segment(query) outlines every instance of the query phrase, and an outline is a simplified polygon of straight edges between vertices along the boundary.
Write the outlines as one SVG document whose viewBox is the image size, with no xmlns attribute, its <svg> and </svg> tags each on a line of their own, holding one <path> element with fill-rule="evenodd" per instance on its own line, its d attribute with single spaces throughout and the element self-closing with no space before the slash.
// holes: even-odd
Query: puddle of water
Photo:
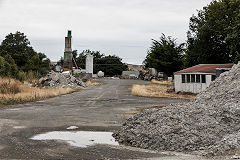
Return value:
<svg viewBox="0 0 240 160">
<path fill-rule="evenodd" d="M 92 145 L 101 144 L 115 145 L 119 145 L 119 143 L 115 141 L 115 140 L 112 136 L 113 133 L 111 132 L 94 132 L 84 131 L 70 132 L 64 131 L 58 132 L 60 131 L 55 131 L 53 132 L 49 132 L 44 134 L 40 134 L 33 137 L 30 139 L 37 140 L 61 140 L 65 141 L 71 145 L 73 146 L 80 147 L 87 147 Z"/>
<path fill-rule="evenodd" d="M 16 111 L 21 110 L 19 108 L 16 108 L 12 109 L 6 109 L 9 111 Z"/>
<path fill-rule="evenodd" d="M 15 126 L 12 128 L 17 129 L 23 129 L 27 127 L 23 126 Z"/>
<path fill-rule="evenodd" d="M 87 107 L 90 109 L 97 109 L 99 107 Z"/>
<path fill-rule="evenodd" d="M 65 129 L 70 130 L 74 130 L 79 128 L 76 126 L 71 126 Z"/>
</svg>

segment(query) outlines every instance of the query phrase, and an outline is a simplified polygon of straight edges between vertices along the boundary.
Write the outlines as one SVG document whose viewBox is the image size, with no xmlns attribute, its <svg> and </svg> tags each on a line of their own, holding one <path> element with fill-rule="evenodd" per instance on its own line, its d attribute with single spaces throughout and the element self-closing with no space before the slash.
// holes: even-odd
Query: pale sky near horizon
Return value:
<svg viewBox="0 0 240 160">
<path fill-rule="evenodd" d="M 64 48 L 64 38 L 67 34 L 67 30 L 72 30 L 73 42 L 72 48 L 80 52 L 86 49 L 97 50 L 106 55 L 116 55 L 122 58 L 124 62 L 134 64 L 141 64 L 147 54 L 147 51 L 151 44 L 151 39 L 158 39 L 162 33 L 177 39 L 178 44 L 186 41 L 186 33 L 188 29 L 190 17 L 205 6 L 211 2 L 211 0 L 122 0 L 35 0 L 0 0 L 0 42 L 4 39 L 7 34 L 19 31 L 25 33 L 36 51 L 45 53 L 52 61 L 57 61 L 63 56 Z"/>
</svg>

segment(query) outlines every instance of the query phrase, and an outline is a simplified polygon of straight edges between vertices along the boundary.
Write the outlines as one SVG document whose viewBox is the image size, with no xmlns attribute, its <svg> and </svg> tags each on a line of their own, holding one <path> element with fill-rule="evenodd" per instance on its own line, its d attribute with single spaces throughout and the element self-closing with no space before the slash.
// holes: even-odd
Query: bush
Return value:
<svg viewBox="0 0 240 160">
<path fill-rule="evenodd" d="M 44 53 L 38 53 L 30 46 L 30 42 L 24 34 L 25 33 L 17 32 L 15 34 L 11 33 L 5 37 L 5 39 L 1 42 L 0 43 L 0 57 L 0 70 L 0 76 L 7 77 L 15 78 L 21 80 L 25 79 L 24 74 L 22 73 L 17 73 L 21 70 L 27 73 L 29 71 L 33 71 L 35 77 L 39 76 L 37 74 L 41 75 L 42 76 L 47 73 L 50 69 L 50 61 Z"/>
<path fill-rule="evenodd" d="M 3 57 L 1 55 L 0 58 L 0 76 L 6 77 L 10 77 L 17 78 L 18 68 L 14 61 L 11 57 L 12 56 L 7 55 Z"/>
<path fill-rule="evenodd" d="M 18 80 L 22 81 L 22 82 L 26 80 L 27 74 L 25 72 L 21 71 L 19 71 L 18 74 L 17 79 L 18 77 Z"/>
<path fill-rule="evenodd" d="M 33 82 L 33 81 L 36 77 L 33 71 L 31 70 L 27 72 L 26 76 L 26 80 L 29 82 Z"/>
<path fill-rule="evenodd" d="M 6 71 L 5 67 L 5 63 L 6 63 L 3 57 L 0 56 L 0 75 L 5 76 L 5 71 Z"/>
</svg>

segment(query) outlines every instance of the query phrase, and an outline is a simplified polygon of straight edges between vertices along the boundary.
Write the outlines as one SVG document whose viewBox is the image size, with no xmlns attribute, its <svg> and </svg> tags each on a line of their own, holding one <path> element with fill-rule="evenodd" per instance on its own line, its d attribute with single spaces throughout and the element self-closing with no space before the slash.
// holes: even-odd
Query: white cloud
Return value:
<svg viewBox="0 0 240 160">
<path fill-rule="evenodd" d="M 157 39 L 163 33 L 178 38 L 179 43 L 186 41 L 186 33 L 188 28 L 189 18 L 199 9 L 208 4 L 212 0 L 203 0 L 199 1 L 187 0 L 120 0 L 42 0 L 0 0 L 0 41 L 7 34 L 18 30 L 25 33 L 28 37 L 37 51 L 45 52 L 51 59 L 56 60 L 63 55 L 64 37 L 68 29 L 73 30 L 73 40 L 74 48 L 80 51 L 83 49 L 93 49 L 103 51 L 107 54 L 114 53 L 121 57 L 129 57 L 129 60 L 125 59 L 126 62 L 141 63 L 146 54 L 146 52 L 151 43 L 152 38 Z"/>
</svg>

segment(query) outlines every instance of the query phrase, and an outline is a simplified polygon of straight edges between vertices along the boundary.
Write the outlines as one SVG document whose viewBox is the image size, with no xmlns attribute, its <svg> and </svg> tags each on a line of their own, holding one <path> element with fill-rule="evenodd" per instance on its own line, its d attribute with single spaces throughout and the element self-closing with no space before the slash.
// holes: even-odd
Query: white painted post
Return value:
<svg viewBox="0 0 240 160">
<path fill-rule="evenodd" d="M 93 74 L 93 55 L 92 55 L 89 53 L 87 53 L 86 58 L 86 73 L 89 73 Z"/>
</svg>

